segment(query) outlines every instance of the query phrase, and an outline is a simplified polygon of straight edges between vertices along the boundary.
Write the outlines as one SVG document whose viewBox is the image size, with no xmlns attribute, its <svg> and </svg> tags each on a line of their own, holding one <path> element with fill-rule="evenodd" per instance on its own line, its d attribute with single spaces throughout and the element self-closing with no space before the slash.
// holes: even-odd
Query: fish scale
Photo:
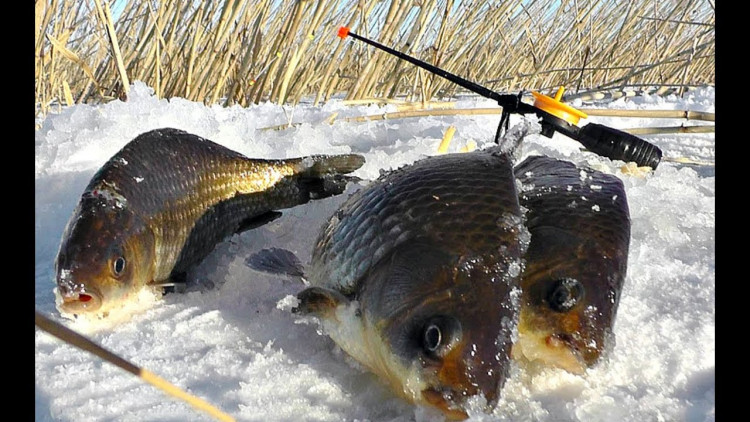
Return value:
<svg viewBox="0 0 750 422">
<path fill-rule="evenodd" d="M 510 354 L 519 310 L 518 289 L 525 235 L 510 155 L 496 147 L 465 154 L 450 154 L 428 157 L 384 175 L 350 196 L 321 228 L 307 273 L 308 287 L 298 294 L 296 312 L 317 317 L 328 335 L 346 352 L 388 383 L 396 394 L 412 402 L 435 406 L 451 419 L 466 418 L 464 406 L 468 397 L 481 393 L 490 407 L 497 402 L 500 390 L 508 374 Z M 275 257 L 271 251 L 248 259 L 248 264 L 257 269 L 272 269 L 275 263 L 295 264 L 288 254 Z M 288 274 L 301 272 L 297 270 L 284 270 Z"/>
<path fill-rule="evenodd" d="M 449 155 L 432 157 L 415 163 L 406 171 L 398 170 L 378 178 L 376 189 L 363 189 L 361 194 L 342 205 L 336 216 L 323 228 L 314 250 L 309 273 L 310 277 L 325 283 L 329 280 L 337 280 L 330 287 L 340 288 L 347 292 L 353 291 L 359 278 L 383 256 L 382 252 L 417 236 L 427 236 L 468 250 L 473 245 L 493 244 L 500 248 L 506 243 L 497 227 L 505 212 L 518 204 L 515 190 L 509 191 L 506 185 L 495 182 L 511 176 L 504 156 L 487 153 L 470 155 Z M 468 159 L 477 161 L 468 167 Z M 472 214 L 465 211 L 467 207 L 473 209 Z"/>
<path fill-rule="evenodd" d="M 527 227 L 533 229 L 546 226 L 557 227 L 572 232 L 584 233 L 588 243 L 597 245 L 597 250 L 610 258 L 619 260 L 623 273 L 626 266 L 627 248 L 630 237 L 629 211 L 625 192 L 621 182 L 615 176 L 585 168 L 575 166 L 571 163 L 544 157 L 534 157 L 516 167 L 517 177 L 521 182 L 534 185 L 530 191 L 521 191 L 520 202 L 529 209 L 527 216 Z M 585 179 L 581 181 L 581 172 L 585 173 Z"/>
<path fill-rule="evenodd" d="M 614 340 L 613 329 L 621 292 L 625 280 L 630 237 L 630 219 L 626 193 L 622 183 L 616 176 L 548 157 L 533 156 L 516 166 L 516 176 L 521 184 L 520 203 L 526 210 L 527 227 L 531 235 L 531 241 L 526 257 L 526 266 L 520 283 L 523 293 L 519 323 L 519 341 L 514 345 L 513 356 L 519 360 L 537 361 L 547 365 L 560 367 L 574 373 L 581 373 L 598 362 L 611 347 Z"/>
<path fill-rule="evenodd" d="M 127 166 L 116 165 L 110 170 L 106 165 L 91 183 L 95 185 L 100 180 L 117 180 L 120 193 L 129 199 L 129 206 L 133 212 L 146 216 L 146 225 L 158 228 L 154 280 L 163 280 L 195 263 L 196 259 L 210 252 L 218 241 L 234 231 L 243 219 L 274 209 L 269 206 L 257 207 L 257 201 L 245 196 L 257 192 L 262 192 L 283 177 L 294 173 L 294 164 L 276 160 L 250 160 L 240 154 L 193 135 L 186 136 L 180 131 L 165 130 L 157 132 L 155 137 L 140 136 L 121 150 L 120 157 L 128 162 Z M 236 212 L 222 214 L 222 218 L 196 226 L 201 216 L 223 201 L 237 202 L 236 206 L 226 206 Z M 156 183 L 132 183 L 136 177 L 155 177 Z M 292 186 L 286 186 L 286 190 L 292 190 Z M 222 161 L 215 159 L 218 154 Z M 142 201 L 146 198 L 156 199 Z"/>
<path fill-rule="evenodd" d="M 615 176 L 547 157 L 529 157 L 513 169 L 509 153 L 500 153 L 502 146 L 486 150 L 430 157 L 385 174 L 349 197 L 321 228 L 307 273 L 307 287 L 297 295 L 296 313 L 318 317 L 323 329 L 341 348 L 391 386 L 394 392 L 412 402 L 434 405 L 450 419 L 465 419 L 465 397 L 483 393 L 490 410 L 496 402 L 508 371 L 509 359 L 534 361 L 579 373 L 596 363 L 611 343 L 613 324 L 626 267 L 630 229 L 627 201 L 622 182 Z M 298 259 L 289 251 L 267 250 L 250 257 L 246 263 L 257 270 L 305 276 Z"/>
<path fill-rule="evenodd" d="M 364 163 L 364 158 L 353 153 L 334 156 L 320 155 L 282 160 L 252 159 L 201 137 L 177 129 L 165 128 L 143 133 L 127 144 L 98 170 L 85 190 L 64 233 L 56 263 L 58 290 L 62 297 L 61 309 L 69 308 L 78 312 L 99 311 L 100 302 L 120 302 L 145 285 L 173 282 L 212 251 L 216 244 L 242 228 L 263 224 L 278 215 L 276 211 L 343 192 L 348 179 L 344 174 L 354 171 Z"/>
</svg>

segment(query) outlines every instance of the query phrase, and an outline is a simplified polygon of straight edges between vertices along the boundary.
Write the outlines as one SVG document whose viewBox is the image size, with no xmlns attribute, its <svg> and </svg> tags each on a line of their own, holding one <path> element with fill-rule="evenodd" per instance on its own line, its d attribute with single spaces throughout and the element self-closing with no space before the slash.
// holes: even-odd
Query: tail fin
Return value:
<svg viewBox="0 0 750 422">
<path fill-rule="evenodd" d="M 348 182 L 356 182 L 361 180 L 359 177 L 345 175 L 360 168 L 365 162 L 365 158 L 357 154 L 342 154 L 340 155 L 316 155 L 295 159 L 294 163 L 297 168 L 298 178 L 298 185 L 303 196 L 310 200 L 320 199 L 341 194 L 346 188 Z"/>
<path fill-rule="evenodd" d="M 311 176 L 318 176 L 328 174 L 348 174 L 360 168 L 365 162 L 365 158 L 357 154 L 343 154 L 339 155 L 314 155 L 307 157 L 295 159 L 298 170 L 302 175 Z"/>
<path fill-rule="evenodd" d="M 326 174 L 319 176 L 302 176 L 298 181 L 301 192 L 311 200 L 320 199 L 341 194 L 345 191 L 348 182 L 357 182 L 362 179 L 352 176 L 348 176 L 340 174 Z"/>
</svg>

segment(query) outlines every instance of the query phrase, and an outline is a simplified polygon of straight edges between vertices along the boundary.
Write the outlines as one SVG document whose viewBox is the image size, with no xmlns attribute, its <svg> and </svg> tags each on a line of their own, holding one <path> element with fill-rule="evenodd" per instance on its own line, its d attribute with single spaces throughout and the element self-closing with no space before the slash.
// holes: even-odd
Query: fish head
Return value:
<svg viewBox="0 0 750 422">
<path fill-rule="evenodd" d="M 106 312 L 112 307 L 120 303 L 144 285 L 149 280 L 153 251 L 153 236 L 141 219 L 121 203 L 113 205 L 112 199 L 90 194 L 84 196 L 74 212 L 65 229 L 55 263 L 56 280 L 59 308 L 62 312 L 76 314 Z"/>
<path fill-rule="evenodd" d="M 598 362 L 614 340 L 613 327 L 626 270 L 627 244 L 618 246 L 617 235 L 597 242 L 590 233 L 582 235 L 551 227 L 543 227 L 532 232 L 532 240 L 527 257 L 527 264 L 522 280 L 522 302 L 519 320 L 519 341 L 514 346 L 513 355 L 559 367 L 573 373 L 580 374 Z"/>
<path fill-rule="evenodd" d="M 518 330 L 518 340 L 513 347 L 512 357 L 547 366 L 556 366 L 578 375 L 598 362 L 614 343 L 613 326 L 626 273 L 630 236 L 630 220 L 627 197 L 623 184 L 618 177 L 566 161 L 543 156 L 530 156 L 516 167 L 515 173 L 521 185 L 520 203 L 526 210 L 525 215 L 530 236 L 530 242 L 526 255 L 526 264 L 521 280 L 522 296 Z"/>
<path fill-rule="evenodd" d="M 517 321 L 519 292 L 502 254 L 474 254 L 443 250 L 438 244 L 416 241 L 399 246 L 369 273 L 360 298 L 364 323 L 370 326 L 374 337 L 381 339 L 380 356 L 372 358 L 375 373 L 380 373 L 409 400 L 439 408 L 449 419 L 463 419 L 467 417 L 465 406 L 470 397 L 479 395 L 484 397 L 489 408 L 495 405 L 508 372 L 510 352 Z"/>
<path fill-rule="evenodd" d="M 347 199 L 322 228 L 312 256 L 309 275 L 310 285 L 329 290 L 326 295 L 314 290 L 314 306 L 302 305 L 323 317 L 325 331 L 349 354 L 388 383 L 393 391 L 413 403 L 436 407 L 451 419 L 464 419 L 472 409 L 490 410 L 496 404 L 508 373 L 512 340 L 516 334 L 520 301 L 519 280 L 522 270 L 523 238 L 527 237 L 512 170 L 512 157 L 492 149 L 465 154 L 448 154 L 427 158 L 385 174 Z M 340 312 L 342 302 L 341 295 L 356 305 L 355 312 Z M 336 314 L 320 310 L 331 309 L 335 304 Z M 481 406 L 483 395 L 486 406 Z"/>
</svg>

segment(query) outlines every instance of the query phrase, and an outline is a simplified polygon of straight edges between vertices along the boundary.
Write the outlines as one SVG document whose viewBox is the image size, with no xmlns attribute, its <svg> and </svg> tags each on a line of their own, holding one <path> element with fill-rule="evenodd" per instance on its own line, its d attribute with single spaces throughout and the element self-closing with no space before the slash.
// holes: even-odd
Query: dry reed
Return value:
<svg viewBox="0 0 750 422">
<path fill-rule="evenodd" d="M 65 342 L 88 352 L 132 374 L 168 394 L 189 404 L 199 410 L 222 422 L 234 422 L 234 418 L 202 399 L 184 391 L 155 374 L 143 368 L 137 366 L 116 354 L 106 349 L 80 334 L 44 315 L 35 309 L 35 325 L 47 333 Z"/>
<path fill-rule="evenodd" d="M 422 103 L 411 104 L 404 103 L 399 106 L 400 110 L 395 112 L 387 112 L 378 114 L 348 117 L 339 120 L 346 122 L 362 122 L 388 120 L 432 116 L 481 115 L 499 115 L 503 112 L 501 107 L 481 108 L 453 109 L 454 103 L 448 103 L 444 106 L 440 106 L 439 103 L 430 103 L 432 108 L 423 110 L 419 107 Z M 590 116 L 624 117 L 629 118 L 658 118 L 715 121 L 715 113 L 686 110 L 628 110 L 606 109 L 592 109 L 580 108 L 584 112 Z M 671 132 L 682 132 L 703 133 L 712 131 L 712 126 L 687 126 L 672 130 Z M 301 125 L 301 122 L 293 123 L 291 121 L 283 124 L 260 128 L 261 131 L 274 130 L 281 130 Z M 649 128 L 638 129 L 634 128 L 627 131 L 648 133 Z M 361 100 L 347 100 L 343 103 L 352 104 L 362 104 Z M 326 118 L 325 123 L 332 124 L 336 115 Z"/>
<path fill-rule="evenodd" d="M 359 42 L 338 39 L 335 34 L 339 25 L 349 25 L 352 30 L 490 87 L 496 91 L 549 90 L 562 84 L 586 93 L 638 85 L 683 87 L 715 84 L 715 15 L 712 3 L 695 0 L 660 2 L 652 0 L 615 1 L 611 0 L 500 0 L 496 1 L 408 0 L 355 0 L 241 1 L 195 2 L 176 0 L 145 2 L 133 0 L 84 2 L 68 0 L 35 0 L 35 85 L 36 113 L 46 113 L 52 105 L 66 102 L 63 81 L 68 84 L 75 103 L 105 101 L 126 96 L 130 81 L 139 80 L 151 87 L 160 98 L 181 97 L 210 104 L 243 105 L 265 101 L 292 104 L 308 99 L 316 104 L 338 94 L 349 100 L 368 98 L 398 98 L 425 102 L 462 93 L 457 86 Z"/>
</svg>

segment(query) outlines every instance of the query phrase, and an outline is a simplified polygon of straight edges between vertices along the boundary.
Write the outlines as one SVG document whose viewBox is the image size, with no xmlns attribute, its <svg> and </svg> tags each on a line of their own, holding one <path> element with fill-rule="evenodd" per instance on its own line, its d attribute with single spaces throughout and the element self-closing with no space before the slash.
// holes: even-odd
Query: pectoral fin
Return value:
<svg viewBox="0 0 750 422">
<path fill-rule="evenodd" d="M 298 306 L 292 309 L 293 313 L 305 315 L 311 314 L 318 317 L 326 319 L 330 318 L 337 307 L 343 304 L 345 305 L 349 303 L 349 299 L 337 291 L 319 287 L 311 287 L 304 290 L 297 295 L 299 302 Z"/>
<path fill-rule="evenodd" d="M 288 250 L 279 248 L 263 249 L 248 257 L 245 262 L 249 267 L 257 271 L 278 275 L 285 275 L 295 277 L 304 277 L 304 267 L 297 256 L 292 252 Z"/>
<path fill-rule="evenodd" d="M 149 283 L 149 285 L 158 288 L 162 288 L 162 294 L 175 293 L 185 293 L 187 286 L 187 274 L 184 272 L 173 272 L 166 280 L 156 281 Z"/>
</svg>

